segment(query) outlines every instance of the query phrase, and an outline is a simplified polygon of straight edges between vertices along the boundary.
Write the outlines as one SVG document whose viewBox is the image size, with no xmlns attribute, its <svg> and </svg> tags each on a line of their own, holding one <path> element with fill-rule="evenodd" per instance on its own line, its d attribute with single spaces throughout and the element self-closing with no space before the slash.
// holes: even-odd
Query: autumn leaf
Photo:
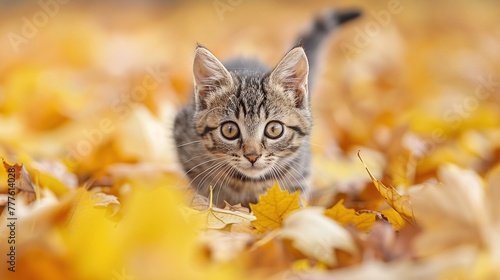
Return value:
<svg viewBox="0 0 500 280">
<path fill-rule="evenodd" d="M 249 204 L 256 218 L 257 219 L 251 223 L 261 232 L 268 230 L 273 230 L 282 226 L 284 218 L 293 211 L 300 208 L 300 197 L 298 192 L 291 194 L 286 191 L 282 191 L 276 182 L 270 190 L 264 195 L 259 195 L 259 202 L 256 204 Z"/>
<path fill-rule="evenodd" d="M 18 195 L 25 195 L 27 202 L 33 202 L 37 197 L 36 187 L 33 183 L 29 174 L 23 164 L 19 164 L 11 165 L 5 162 L 5 161 L 2 157 L 3 164 L 6 172 L 10 174 L 14 174 L 15 183 L 15 188 L 18 192 Z"/>
<path fill-rule="evenodd" d="M 336 265 L 337 260 L 333 250 L 339 249 L 354 255 L 357 250 L 353 239 L 347 230 L 335 222 L 323 215 L 324 209 L 320 207 L 309 207 L 291 213 L 284 219 L 282 232 L 282 236 L 293 241 L 292 245 L 310 258 L 323 262 L 331 266 Z"/>
<path fill-rule="evenodd" d="M 352 224 L 357 228 L 362 231 L 368 231 L 372 227 L 376 220 L 376 213 L 358 213 L 353 209 L 347 209 L 343 204 L 343 199 L 336 204 L 332 207 L 328 209 L 324 212 L 325 216 L 326 216 L 338 222 L 343 225 Z"/>
<path fill-rule="evenodd" d="M 488 234 L 484 234 L 493 229 L 491 217 L 488 212 L 487 194 L 484 189 L 483 182 L 477 173 L 453 165 L 448 164 L 441 167 L 438 171 L 438 177 L 442 183 L 425 185 L 414 197 L 415 216 L 418 223 L 425 231 L 417 239 L 414 245 L 417 253 L 422 256 L 429 256 L 461 244 L 477 244 L 486 243 L 490 236 L 498 236 L 498 232 Z M 495 200 L 494 204 L 499 203 Z"/>
<path fill-rule="evenodd" d="M 94 193 L 91 195 L 91 199 L 94 200 L 94 207 L 105 207 L 103 208 L 111 207 L 112 213 L 111 211 L 110 217 L 113 217 L 119 211 L 120 207 L 120 202 L 119 202 L 117 197 L 113 195 L 109 195 L 104 193 L 98 192 L 100 193 Z"/>
<path fill-rule="evenodd" d="M 198 225 L 202 228 L 215 229 L 221 229 L 230 224 L 236 224 L 244 222 L 250 222 L 256 220 L 255 216 L 239 211 L 228 210 L 215 207 L 212 203 L 213 195 L 213 188 L 210 186 L 209 208 L 205 210 L 199 210 L 193 209 L 189 207 L 183 207 L 181 211 L 185 218 L 188 220 L 194 221 L 194 223 Z"/>
<path fill-rule="evenodd" d="M 381 211 L 380 211 L 382 215 L 384 215 L 394 228 L 394 229 L 399 230 L 400 230 L 406 225 L 406 221 L 403 218 L 397 211 L 392 208 L 388 208 L 390 209 L 385 209 Z"/>
<path fill-rule="evenodd" d="M 359 151 L 358 156 L 365 168 L 372 181 L 379 192 L 384 198 L 387 203 L 402 216 L 405 220 L 409 222 L 414 222 L 413 211 L 411 204 L 410 196 L 406 195 L 402 195 L 397 192 L 397 190 L 392 187 L 387 187 L 375 178 L 370 171 L 363 160 Z"/>
<path fill-rule="evenodd" d="M 246 214 L 250 214 L 250 210 L 246 207 L 244 207 L 239 203 L 235 205 L 232 205 L 226 201 L 224 201 L 225 205 L 224 210 L 229 210 L 237 212 L 245 213 Z"/>
</svg>

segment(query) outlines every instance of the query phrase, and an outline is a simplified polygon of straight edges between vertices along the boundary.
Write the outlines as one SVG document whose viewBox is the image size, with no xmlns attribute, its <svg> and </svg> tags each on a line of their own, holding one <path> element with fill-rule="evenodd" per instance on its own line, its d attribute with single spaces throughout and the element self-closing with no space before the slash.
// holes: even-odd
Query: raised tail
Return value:
<svg viewBox="0 0 500 280">
<path fill-rule="evenodd" d="M 322 16 L 315 19 L 310 29 L 305 33 L 300 36 L 296 45 L 302 45 L 306 53 L 309 64 L 309 77 L 308 75 L 309 88 L 312 88 L 312 84 L 314 84 L 316 75 L 318 70 L 318 62 L 321 50 L 325 40 L 328 38 L 331 33 L 337 29 L 337 27 L 360 16 L 361 15 L 361 11 L 353 9 L 351 10 L 333 10 L 329 11 Z"/>
</svg>

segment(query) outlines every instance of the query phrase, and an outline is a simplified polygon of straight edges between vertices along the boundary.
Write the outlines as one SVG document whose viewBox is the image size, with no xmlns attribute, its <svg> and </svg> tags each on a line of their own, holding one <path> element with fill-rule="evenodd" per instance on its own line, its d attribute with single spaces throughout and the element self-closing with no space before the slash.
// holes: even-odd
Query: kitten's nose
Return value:
<svg viewBox="0 0 500 280">
<path fill-rule="evenodd" d="M 247 160 L 251 162 L 252 164 L 253 165 L 261 155 L 262 154 L 257 154 L 256 152 L 252 152 L 252 153 L 245 154 L 244 157 L 248 159 Z"/>
</svg>

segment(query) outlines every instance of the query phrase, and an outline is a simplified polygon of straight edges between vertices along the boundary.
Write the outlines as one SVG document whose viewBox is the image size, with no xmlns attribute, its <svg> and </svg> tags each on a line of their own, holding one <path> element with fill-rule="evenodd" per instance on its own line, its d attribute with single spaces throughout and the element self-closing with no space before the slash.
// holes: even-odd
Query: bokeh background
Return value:
<svg viewBox="0 0 500 280">
<path fill-rule="evenodd" d="M 450 163 L 474 170 L 485 177 L 499 164 L 500 154 L 500 1 L 421 1 L 399 0 L 377 1 L 265 1 L 261 0 L 179 1 L 112 1 L 43 0 L 39 1 L 0 1 L 0 154 L 11 163 L 25 163 L 29 171 L 38 174 L 39 184 L 59 197 L 83 183 L 119 196 L 124 196 L 123 182 L 134 176 L 181 189 L 188 185 L 175 159 L 175 148 L 171 139 L 171 128 L 176 109 L 189 102 L 192 92 L 192 59 L 196 42 L 202 43 L 222 60 L 237 56 L 254 57 L 271 66 L 277 63 L 315 17 L 328 9 L 360 8 L 363 12 L 363 17 L 344 26 L 329 39 L 322 55 L 322 69 L 312 92 L 315 123 L 312 140 L 314 168 L 314 204 L 328 206 L 344 197 L 350 207 L 377 208 L 384 202 L 380 197 L 374 201 L 372 191 L 364 189 L 370 181 L 356 155 L 359 149 L 367 165 L 378 178 L 404 192 L 410 187 L 434 179 L 440 165 Z M 7 188 L 2 177 L 0 193 L 7 193 Z"/>
</svg>

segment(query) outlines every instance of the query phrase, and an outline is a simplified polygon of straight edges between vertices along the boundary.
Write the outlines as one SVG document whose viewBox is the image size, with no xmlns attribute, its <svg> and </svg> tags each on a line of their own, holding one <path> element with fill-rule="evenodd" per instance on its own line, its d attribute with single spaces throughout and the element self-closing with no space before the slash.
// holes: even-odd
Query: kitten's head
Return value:
<svg viewBox="0 0 500 280">
<path fill-rule="evenodd" d="M 201 136 L 203 145 L 210 152 L 227 163 L 242 176 L 254 179 L 274 176 L 287 166 L 287 162 L 299 155 L 301 146 L 304 146 L 311 129 L 311 116 L 307 83 L 308 71 L 308 62 L 302 47 L 297 47 L 288 52 L 273 70 L 265 74 L 249 71 L 228 71 L 218 59 L 204 47 L 198 46 L 195 52 L 193 71 L 195 84 L 195 123 L 197 133 Z"/>
</svg>

